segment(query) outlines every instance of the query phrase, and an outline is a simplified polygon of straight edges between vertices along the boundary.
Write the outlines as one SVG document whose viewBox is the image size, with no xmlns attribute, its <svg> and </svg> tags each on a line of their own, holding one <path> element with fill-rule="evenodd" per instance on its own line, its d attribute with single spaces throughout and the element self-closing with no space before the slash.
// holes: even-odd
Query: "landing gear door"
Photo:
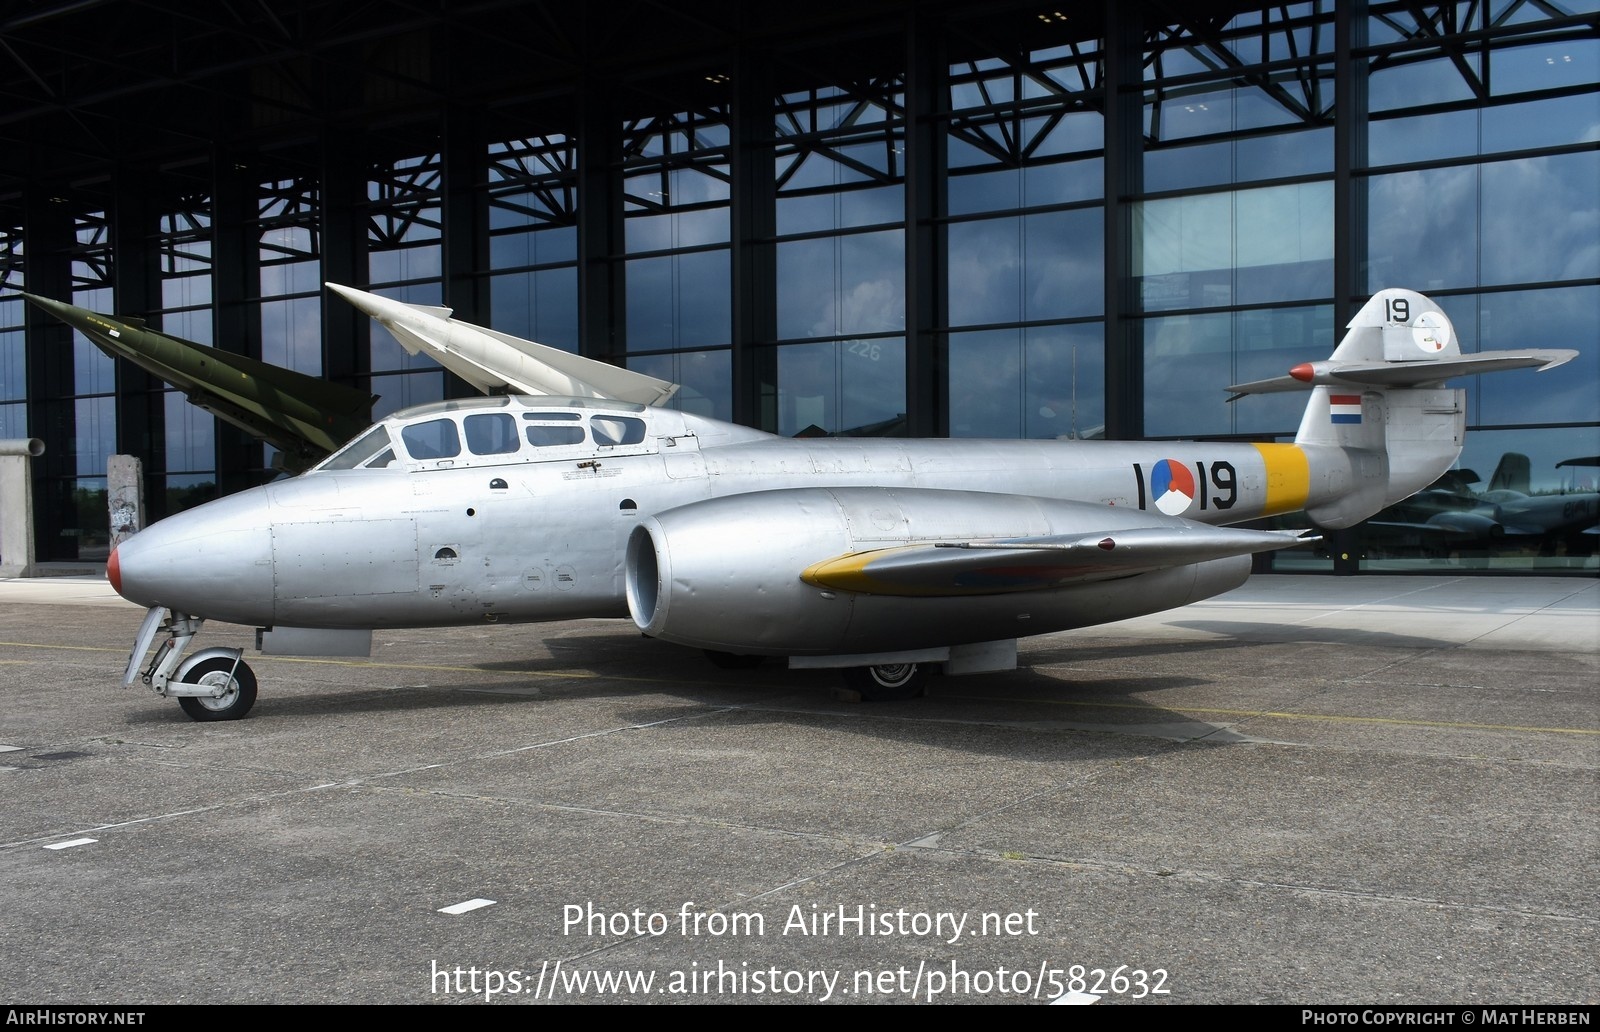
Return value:
<svg viewBox="0 0 1600 1032">
<path fill-rule="evenodd" d="M 148 611 L 141 625 L 124 673 L 123 688 L 131 687 L 139 678 L 143 660 L 159 630 L 165 610 L 163 606 L 153 606 Z"/>
</svg>

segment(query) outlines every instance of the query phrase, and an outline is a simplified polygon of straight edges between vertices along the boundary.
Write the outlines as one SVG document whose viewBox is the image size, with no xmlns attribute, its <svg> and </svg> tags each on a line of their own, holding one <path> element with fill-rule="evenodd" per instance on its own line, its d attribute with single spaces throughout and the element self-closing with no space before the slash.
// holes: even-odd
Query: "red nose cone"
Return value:
<svg viewBox="0 0 1600 1032">
<path fill-rule="evenodd" d="M 122 591 L 120 566 L 117 549 L 113 548 L 108 558 L 106 566 L 106 574 L 109 582 L 115 591 L 120 595 Z"/>
<path fill-rule="evenodd" d="M 1289 370 L 1289 375 L 1294 378 L 1303 382 L 1311 382 L 1314 377 L 1314 367 L 1309 363 L 1302 363 Z"/>
</svg>

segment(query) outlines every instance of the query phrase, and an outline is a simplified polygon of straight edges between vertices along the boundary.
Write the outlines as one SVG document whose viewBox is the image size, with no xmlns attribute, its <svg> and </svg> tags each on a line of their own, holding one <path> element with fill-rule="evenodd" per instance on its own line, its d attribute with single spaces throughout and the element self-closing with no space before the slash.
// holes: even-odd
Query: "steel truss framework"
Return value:
<svg viewBox="0 0 1600 1032">
<path fill-rule="evenodd" d="M 731 416 L 770 425 L 782 350 L 813 339 L 779 331 L 777 250 L 789 241 L 891 232 L 904 235 L 904 328 L 864 334 L 905 339 L 904 433 L 949 432 L 947 228 L 991 214 L 951 213 L 945 187 L 957 176 L 1099 161 L 1103 186 L 1094 196 L 1019 205 L 1017 212 L 1092 210 L 1104 217 L 1104 304 L 1088 320 L 1104 328 L 1106 433 L 1117 438 L 1144 434 L 1143 306 L 1133 282 L 1132 212 L 1147 198 L 1145 159 L 1166 149 L 1322 130 L 1336 134 L 1331 168 L 1285 179 L 1330 183 L 1338 220 L 1332 289 L 1317 297 L 1341 324 L 1364 292 L 1365 77 L 1408 66 L 1447 61 L 1466 94 L 1405 111 L 1449 111 L 1600 91 L 1593 81 L 1510 95 L 1498 90 L 1497 55 L 1511 47 L 1600 38 L 1594 4 L 1525 0 L 1244 3 L 1106 0 L 1089 4 L 820 3 L 804 14 L 756 13 L 739 4 L 653 4 L 618 19 L 603 5 L 378 3 L 364 15 L 311 1 L 199 12 L 173 3 L 98 0 L 0 18 L 0 285 L 51 294 L 110 287 L 119 313 L 162 315 L 161 277 L 211 270 L 216 346 L 262 355 L 261 305 L 281 297 L 319 297 L 321 280 L 370 285 L 369 255 L 435 246 L 437 274 L 385 281 L 434 289 L 463 318 L 487 323 L 496 276 L 574 269 L 580 351 L 621 362 L 644 355 L 725 354 Z M 731 341 L 639 349 L 627 338 L 630 260 L 726 250 Z M 42 553 L 70 558 L 78 481 L 72 357 L 62 332 L 27 314 L 27 423 L 50 447 L 36 470 L 49 510 L 39 522 Z M 886 187 L 900 190 L 899 209 L 879 221 L 847 225 L 779 226 L 784 201 Z M 357 384 L 371 374 L 368 330 L 350 311 L 322 306 L 324 373 Z M 635 249 L 627 242 L 630 220 L 726 211 L 726 237 Z M 164 412 L 140 400 L 156 387 L 130 375 L 118 378 L 117 448 L 162 441 Z M 572 255 L 492 263 L 494 238 L 549 229 L 577 234 Z M 216 477 L 227 488 L 251 481 L 265 468 L 260 449 L 224 430 L 217 434 Z M 1254 115 L 1193 133 L 1182 128 L 1188 108 L 1248 94 Z M 267 291 L 263 272 L 276 267 L 313 270 Z M 1063 134 L 1084 113 L 1100 120 L 1097 139 Z M 157 446 L 145 457 L 152 477 L 166 475 Z M 94 36 L 123 41 L 117 48 L 81 45 Z M 685 174 L 717 184 L 685 190 Z"/>
</svg>

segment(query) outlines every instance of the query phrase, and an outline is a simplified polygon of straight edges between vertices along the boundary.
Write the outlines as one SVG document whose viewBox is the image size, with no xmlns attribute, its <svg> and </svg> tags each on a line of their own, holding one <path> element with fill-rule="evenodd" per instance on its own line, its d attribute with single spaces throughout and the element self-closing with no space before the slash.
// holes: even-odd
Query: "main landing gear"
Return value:
<svg viewBox="0 0 1600 1032">
<path fill-rule="evenodd" d="M 841 667 L 845 685 L 842 697 L 852 701 L 875 702 L 903 701 L 923 696 L 931 673 L 939 669 L 937 664 L 910 662 L 901 662 L 853 667 Z M 703 654 L 714 665 L 723 670 L 748 670 L 761 666 L 768 657 L 760 655 L 735 653 L 706 649 Z"/>
<path fill-rule="evenodd" d="M 928 679 L 928 665 L 910 662 L 844 668 L 845 685 L 865 702 L 901 701 L 921 697 L 925 692 Z"/>
<path fill-rule="evenodd" d="M 139 680 L 160 696 L 177 698 L 185 713 L 193 720 L 204 722 L 234 720 L 244 717 L 253 706 L 257 696 L 257 681 L 250 666 L 242 661 L 242 649 L 206 648 L 183 660 L 184 651 L 205 620 L 169 611 L 157 605 L 147 612 L 125 670 L 123 687 L 129 687 Z M 149 663 L 141 672 L 142 661 L 159 633 L 166 634 Z"/>
</svg>

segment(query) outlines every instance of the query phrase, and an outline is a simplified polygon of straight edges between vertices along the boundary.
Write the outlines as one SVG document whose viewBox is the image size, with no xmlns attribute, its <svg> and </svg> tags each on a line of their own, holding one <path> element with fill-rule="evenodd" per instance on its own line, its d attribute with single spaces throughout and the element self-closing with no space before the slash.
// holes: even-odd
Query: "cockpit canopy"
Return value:
<svg viewBox="0 0 1600 1032">
<path fill-rule="evenodd" d="M 406 409 L 384 419 L 310 471 L 402 468 L 414 470 L 531 462 L 583 452 L 602 453 L 613 449 L 646 450 L 651 443 L 649 420 L 654 411 L 632 403 L 533 396 L 506 396 L 437 402 Z"/>
</svg>

